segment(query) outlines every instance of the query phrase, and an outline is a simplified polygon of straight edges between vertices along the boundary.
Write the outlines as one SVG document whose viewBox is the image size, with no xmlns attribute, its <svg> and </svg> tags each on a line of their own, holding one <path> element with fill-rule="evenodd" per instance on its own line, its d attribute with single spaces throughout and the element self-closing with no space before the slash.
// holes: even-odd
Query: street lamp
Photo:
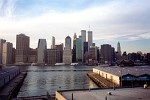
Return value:
<svg viewBox="0 0 150 100">
<path fill-rule="evenodd" d="M 122 69 L 119 71 L 121 75 L 120 80 L 121 84 L 120 85 L 122 88 Z"/>
</svg>

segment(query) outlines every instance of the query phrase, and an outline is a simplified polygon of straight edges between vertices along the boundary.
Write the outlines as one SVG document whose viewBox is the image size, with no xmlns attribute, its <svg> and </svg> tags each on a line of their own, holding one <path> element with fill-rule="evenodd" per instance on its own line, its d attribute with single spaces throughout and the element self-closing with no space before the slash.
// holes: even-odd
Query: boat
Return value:
<svg viewBox="0 0 150 100">
<path fill-rule="evenodd" d="M 55 66 L 61 66 L 65 65 L 65 63 L 56 63 Z"/>
<path fill-rule="evenodd" d="M 80 65 L 77 63 L 72 63 L 69 65 L 74 66 Z"/>
</svg>

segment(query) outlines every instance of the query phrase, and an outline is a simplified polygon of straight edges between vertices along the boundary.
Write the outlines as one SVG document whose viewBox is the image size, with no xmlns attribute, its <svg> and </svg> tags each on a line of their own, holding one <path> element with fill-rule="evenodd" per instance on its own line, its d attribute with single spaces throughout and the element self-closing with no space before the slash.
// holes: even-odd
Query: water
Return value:
<svg viewBox="0 0 150 100">
<path fill-rule="evenodd" d="M 86 75 L 88 71 L 92 70 L 93 67 L 89 66 L 22 66 L 24 67 L 20 67 L 22 71 L 27 70 L 28 72 L 27 77 L 26 77 L 18 95 L 18 97 L 23 96 L 35 96 L 46 95 L 46 92 L 48 92 L 51 94 L 55 94 L 55 91 L 60 90 L 78 89 L 82 89 L 97 88 L 97 86 L 89 79 L 87 75 Z"/>
</svg>

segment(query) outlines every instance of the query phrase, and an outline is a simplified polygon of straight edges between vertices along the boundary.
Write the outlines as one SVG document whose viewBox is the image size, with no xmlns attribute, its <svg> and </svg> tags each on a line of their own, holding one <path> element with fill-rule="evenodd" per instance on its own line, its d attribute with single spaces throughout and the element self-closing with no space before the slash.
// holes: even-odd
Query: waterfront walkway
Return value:
<svg viewBox="0 0 150 100">
<path fill-rule="evenodd" d="M 104 78 L 95 73 L 91 72 L 88 72 L 87 74 L 91 80 L 92 79 L 99 87 L 106 88 L 110 88 L 119 87 L 119 86 L 113 83 L 108 80 L 107 80 Z"/>
<path fill-rule="evenodd" d="M 17 95 L 18 91 L 19 91 L 22 84 L 27 74 L 26 72 L 21 72 L 20 74 L 13 79 L 11 80 L 13 81 L 11 81 L 3 87 L 0 91 L 0 100 L 6 100 L 10 99 L 15 96 Z"/>
</svg>

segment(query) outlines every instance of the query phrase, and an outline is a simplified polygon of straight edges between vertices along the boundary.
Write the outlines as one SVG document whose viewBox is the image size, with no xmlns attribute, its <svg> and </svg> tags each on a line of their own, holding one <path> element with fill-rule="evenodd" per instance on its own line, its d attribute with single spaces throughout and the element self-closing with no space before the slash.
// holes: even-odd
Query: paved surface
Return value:
<svg viewBox="0 0 150 100">
<path fill-rule="evenodd" d="M 112 89 L 103 89 L 95 90 L 79 91 L 75 91 L 61 92 L 64 97 L 68 100 L 72 100 L 72 92 L 73 94 L 73 100 L 150 100 L 150 88 L 148 89 L 144 89 L 141 87 L 139 88 L 122 88 L 114 90 Z M 111 92 L 112 95 L 108 95 L 108 92 Z"/>
</svg>

